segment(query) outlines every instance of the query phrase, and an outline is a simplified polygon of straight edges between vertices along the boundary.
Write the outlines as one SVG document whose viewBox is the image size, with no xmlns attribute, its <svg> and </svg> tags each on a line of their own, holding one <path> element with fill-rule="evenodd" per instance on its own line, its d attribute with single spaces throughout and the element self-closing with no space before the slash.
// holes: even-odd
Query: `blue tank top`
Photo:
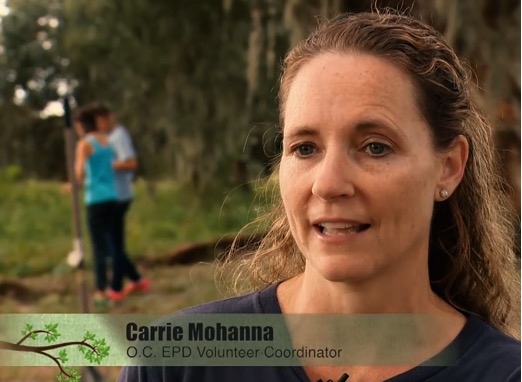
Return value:
<svg viewBox="0 0 522 382">
<path fill-rule="evenodd" d="M 85 190 L 84 199 L 86 204 L 88 205 L 110 201 L 117 201 L 117 196 L 114 172 L 112 162 L 113 162 L 115 153 L 110 145 L 102 146 L 94 136 L 88 136 L 87 141 L 91 144 L 93 151 L 86 161 L 85 172 Z"/>
</svg>

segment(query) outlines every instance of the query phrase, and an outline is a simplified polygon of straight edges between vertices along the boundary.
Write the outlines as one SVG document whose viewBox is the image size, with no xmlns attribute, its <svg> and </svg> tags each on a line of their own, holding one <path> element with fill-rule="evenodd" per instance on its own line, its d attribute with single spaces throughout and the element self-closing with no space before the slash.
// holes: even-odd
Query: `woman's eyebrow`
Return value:
<svg viewBox="0 0 522 382">
<path fill-rule="evenodd" d="M 293 132 L 289 134 L 285 134 L 283 138 L 290 139 L 291 139 L 303 137 L 315 136 L 319 135 L 319 133 L 318 129 L 310 127 L 311 126 L 300 126 L 302 127 L 298 127 L 292 128 Z"/>
<path fill-rule="evenodd" d="M 402 139 L 407 138 L 403 130 L 391 123 L 385 120 L 377 118 L 367 118 L 356 122 L 354 128 L 355 132 L 361 133 L 378 130 L 391 132 L 393 134 Z M 307 137 L 312 137 L 320 135 L 320 128 L 307 125 L 293 127 L 291 128 L 292 132 L 288 134 L 284 134 L 283 138 L 289 140 Z"/>
<path fill-rule="evenodd" d="M 355 125 L 355 130 L 358 132 L 365 132 L 371 130 L 380 130 L 389 131 L 393 133 L 403 139 L 406 137 L 403 131 L 399 128 L 393 125 L 382 120 L 376 119 L 366 119 L 368 120 L 363 120 L 359 122 Z"/>
</svg>

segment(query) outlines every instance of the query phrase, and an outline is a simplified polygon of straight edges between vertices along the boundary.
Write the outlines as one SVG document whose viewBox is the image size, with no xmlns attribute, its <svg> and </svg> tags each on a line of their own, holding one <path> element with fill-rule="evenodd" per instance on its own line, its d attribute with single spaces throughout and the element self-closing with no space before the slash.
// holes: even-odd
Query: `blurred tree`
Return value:
<svg viewBox="0 0 522 382">
<path fill-rule="evenodd" d="M 496 129 L 495 136 L 497 147 L 501 155 L 502 169 L 510 187 L 509 191 L 515 209 L 520 217 L 520 95 L 521 89 L 520 66 L 521 45 L 520 32 L 521 3 L 517 0 L 487 0 L 463 1 L 437 0 L 434 5 L 440 21 L 439 28 L 445 33 L 446 37 L 459 54 L 468 60 L 476 73 L 481 90 L 475 96 L 494 124 Z"/>
<path fill-rule="evenodd" d="M 389 6 L 425 19 L 444 33 L 460 55 L 468 59 L 476 71 L 482 90 L 476 97 L 497 123 L 499 147 L 511 169 L 505 173 L 517 187 L 516 171 L 520 149 L 520 2 L 512 0 L 434 0 L 286 0 L 178 0 L 128 0 L 124 1 L 94 0 L 9 0 L 10 14 L 3 18 L 0 65 L 5 75 L 0 80 L 1 140 L 8 143 L 0 151 L 0 167 L 11 163 L 20 164 L 30 174 L 46 177 L 64 173 L 61 154 L 43 152 L 44 147 L 59 147 L 59 120 L 41 120 L 40 114 L 44 107 L 66 91 L 72 92 L 79 105 L 97 99 L 107 102 L 134 136 L 140 158 L 142 175 L 149 177 L 172 177 L 201 191 L 216 183 L 243 183 L 269 171 L 269 159 L 278 152 L 277 80 L 280 74 L 280 61 L 288 49 L 312 30 L 318 18 L 327 18 L 344 11 L 356 12 Z"/>
<path fill-rule="evenodd" d="M 5 74 L 0 80 L 0 122 L 2 129 L 0 136 L 3 143 L 0 153 L 0 167 L 15 164 L 20 166 L 28 176 L 54 177 L 64 174 L 65 170 L 55 168 L 57 158 L 63 161 L 62 149 L 63 145 L 59 146 L 62 132 L 53 120 L 43 124 L 40 115 L 50 101 L 57 98 L 59 89 L 64 85 L 61 81 L 65 62 L 57 49 L 60 30 L 61 13 L 60 0 L 39 1 L 35 0 L 10 0 L 8 3 L 10 14 L 2 19 L 2 30 L 0 58 L 0 70 Z M 56 154 L 56 147 L 61 148 Z"/>
<path fill-rule="evenodd" d="M 84 73 L 86 81 L 78 85 L 75 94 L 81 103 L 97 97 L 107 100 L 136 136 L 143 170 L 150 176 L 167 174 L 201 189 L 214 179 L 222 167 L 239 157 L 248 132 L 248 122 L 244 110 L 246 84 L 245 75 L 245 47 L 249 29 L 248 8 L 245 1 L 227 9 L 217 1 L 154 1 L 135 0 L 119 3 L 103 1 L 69 0 L 66 5 L 67 22 L 74 27 L 65 40 L 71 63 L 70 68 L 73 73 Z"/>
</svg>

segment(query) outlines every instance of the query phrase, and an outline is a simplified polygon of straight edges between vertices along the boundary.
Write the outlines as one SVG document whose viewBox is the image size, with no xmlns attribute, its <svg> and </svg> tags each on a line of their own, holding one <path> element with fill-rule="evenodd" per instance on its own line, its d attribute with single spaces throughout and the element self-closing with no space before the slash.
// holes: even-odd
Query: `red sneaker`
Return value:
<svg viewBox="0 0 522 382">
<path fill-rule="evenodd" d="M 113 302 L 119 302 L 123 300 L 126 296 L 124 292 L 122 291 L 115 291 L 111 289 L 109 289 L 106 294 L 108 299 Z"/>
<path fill-rule="evenodd" d="M 133 282 L 132 282 L 125 287 L 124 290 L 124 294 L 127 295 L 132 293 L 136 293 L 141 292 L 141 293 L 146 292 L 150 289 L 150 281 L 147 279 L 143 278 L 137 281 Z"/>
</svg>

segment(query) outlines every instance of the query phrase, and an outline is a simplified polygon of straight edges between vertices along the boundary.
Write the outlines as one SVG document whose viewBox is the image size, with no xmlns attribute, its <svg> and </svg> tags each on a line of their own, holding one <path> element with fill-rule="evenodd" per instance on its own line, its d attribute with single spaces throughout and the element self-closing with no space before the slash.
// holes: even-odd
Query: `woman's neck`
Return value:
<svg viewBox="0 0 522 382">
<path fill-rule="evenodd" d="M 283 313 L 360 314 L 387 313 L 409 313 L 454 314 L 458 312 L 435 294 L 431 289 L 427 269 L 414 268 L 409 272 L 403 272 L 396 274 L 383 275 L 367 280 L 359 280 L 355 282 L 331 282 L 323 277 L 307 264 L 305 272 L 281 284 L 278 289 L 278 295 Z"/>
<path fill-rule="evenodd" d="M 335 317 L 340 314 L 353 315 L 351 320 L 342 321 L 349 329 L 343 328 L 341 332 L 348 332 L 360 341 L 353 339 L 355 343 L 366 343 L 364 351 L 368 358 L 379 361 L 384 348 L 393 354 L 394 347 L 384 347 L 388 334 L 406 328 L 406 337 L 410 342 L 399 341 L 411 356 L 406 364 L 412 367 L 432 357 L 440 352 L 458 336 L 466 322 L 466 317 L 439 297 L 431 290 L 428 277 L 418 271 L 409 278 L 399 278 L 385 277 L 364 282 L 354 283 L 328 281 L 309 269 L 302 274 L 280 284 L 277 289 L 277 295 L 282 312 L 289 315 L 289 320 L 295 314 L 320 314 L 324 328 L 332 328 L 333 337 L 329 339 L 328 334 L 321 333 L 324 344 L 332 343 L 337 344 L 339 340 L 335 330 Z M 383 380 L 405 370 L 379 370 L 369 366 L 370 371 L 382 373 L 372 380 Z M 297 335 L 293 340 L 300 344 L 301 335 Z M 369 371 L 363 368 L 360 375 L 367 375 Z M 307 370 L 309 376 L 314 376 L 313 371 Z M 373 316 L 369 320 L 367 316 L 356 317 L 369 314 Z M 357 374 L 355 369 L 351 369 L 351 374 Z M 385 335 L 379 336 L 384 327 Z M 334 370 L 336 375 L 342 370 Z M 399 323 L 394 321 L 399 317 Z"/>
</svg>

